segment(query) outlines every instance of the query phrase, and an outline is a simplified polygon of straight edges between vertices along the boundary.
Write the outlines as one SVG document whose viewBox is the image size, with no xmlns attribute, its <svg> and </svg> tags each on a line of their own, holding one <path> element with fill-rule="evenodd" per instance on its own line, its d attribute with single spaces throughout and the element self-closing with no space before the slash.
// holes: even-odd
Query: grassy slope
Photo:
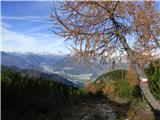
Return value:
<svg viewBox="0 0 160 120">
<path fill-rule="evenodd" d="M 150 82 L 149 86 L 153 95 L 159 100 L 160 100 L 160 68 L 159 64 L 160 66 L 160 61 L 155 61 L 155 62 L 150 64 L 149 66 L 145 71 L 149 80 L 149 84 Z M 122 80 L 127 80 L 127 71 L 125 70 L 115 70 L 110 72 L 109 72 L 102 75 L 98 77 L 96 81 L 93 83 L 97 86 L 98 86 L 99 89 L 103 89 L 105 86 L 104 84 L 107 82 L 105 81 L 110 82 L 108 81 L 113 82 L 113 81 L 116 82 Z M 136 91 L 139 93 L 141 92 Z M 156 66 L 155 64 L 156 62 Z"/>
<path fill-rule="evenodd" d="M 97 78 L 97 80 L 93 83 L 99 87 L 97 88 L 103 88 L 104 85 L 106 81 L 111 81 L 109 82 L 114 81 L 126 79 L 126 72 L 128 71 L 124 70 L 116 70 L 103 74 Z"/>
</svg>

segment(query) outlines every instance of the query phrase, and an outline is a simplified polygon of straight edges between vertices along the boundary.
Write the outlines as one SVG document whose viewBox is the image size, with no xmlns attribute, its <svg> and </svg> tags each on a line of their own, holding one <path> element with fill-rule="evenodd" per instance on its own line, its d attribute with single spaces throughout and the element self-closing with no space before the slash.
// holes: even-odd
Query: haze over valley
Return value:
<svg viewBox="0 0 160 120">
<path fill-rule="evenodd" d="M 100 75 L 104 73 L 110 69 L 111 68 L 101 64 L 100 64 L 98 60 L 90 61 L 82 61 L 78 63 L 74 58 L 74 57 L 68 54 L 69 55 L 62 55 L 44 54 L 27 53 L 9 52 L 1 52 L 1 64 L 5 66 L 14 66 L 21 69 L 31 69 L 39 71 L 50 74 L 57 74 L 63 77 L 76 83 L 82 82 L 86 80 L 90 80 L 94 81 Z M 119 63 L 117 68 L 126 69 L 127 67 L 128 66 L 124 63 Z"/>
</svg>

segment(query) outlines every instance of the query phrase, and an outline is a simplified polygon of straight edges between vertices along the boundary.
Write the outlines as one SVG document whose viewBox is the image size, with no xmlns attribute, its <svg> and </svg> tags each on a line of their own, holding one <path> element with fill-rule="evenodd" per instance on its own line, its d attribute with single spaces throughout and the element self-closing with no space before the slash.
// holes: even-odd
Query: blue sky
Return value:
<svg viewBox="0 0 160 120">
<path fill-rule="evenodd" d="M 64 43 L 64 39 L 56 35 L 51 31 L 52 23 L 49 19 L 50 13 L 51 15 L 52 2 L 40 1 L 29 1 L 31 2 L 25 1 L 18 2 L 8 1 L 3 1 L 1 4 L 1 18 L 2 24 L 1 22 L 2 36 L 2 50 L 4 51 L 25 52 L 31 52 L 38 53 L 47 52 L 55 54 L 65 54 L 69 53 L 69 50 L 65 47 L 68 46 Z M 158 2 L 157 6 L 160 11 L 160 2 Z"/>
<path fill-rule="evenodd" d="M 27 2 L 23 1 L 19 2 L 3 1 L 1 4 L 1 18 L 2 22 L 1 26 L 2 32 L 2 50 L 4 51 L 25 52 L 33 52 L 38 53 L 47 52 L 55 54 L 58 54 L 69 53 L 69 50 L 67 49 L 63 39 L 56 35 L 51 31 L 52 23 L 53 22 L 49 21 L 52 8 L 52 2 L 33 1 Z"/>
</svg>

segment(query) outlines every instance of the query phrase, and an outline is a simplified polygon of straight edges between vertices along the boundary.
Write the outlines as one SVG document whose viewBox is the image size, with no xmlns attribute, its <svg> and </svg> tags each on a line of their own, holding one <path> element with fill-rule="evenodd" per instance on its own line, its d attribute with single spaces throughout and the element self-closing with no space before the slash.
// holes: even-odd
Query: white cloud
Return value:
<svg viewBox="0 0 160 120">
<path fill-rule="evenodd" d="M 17 32 L 9 30 L 8 28 L 2 27 L 2 50 L 5 51 L 23 52 L 48 52 L 56 54 L 58 54 L 60 50 L 62 54 L 63 53 L 68 53 L 68 52 L 63 43 L 63 38 L 61 38 L 55 35 L 51 34 L 45 34 L 37 33 L 26 35 L 28 34 L 24 34 Z"/>
<path fill-rule="evenodd" d="M 21 20 L 25 21 L 38 22 L 50 22 L 49 19 L 49 17 L 47 16 L 42 17 L 38 16 L 2 16 L 1 19 L 14 20 Z"/>
<path fill-rule="evenodd" d="M 10 28 L 12 26 L 6 22 L 2 22 L 1 20 L 1 29 L 4 28 Z"/>
<path fill-rule="evenodd" d="M 35 24 L 32 22 L 25 21 L 27 22 L 22 21 L 20 22 L 19 20 L 18 24 L 14 25 L 12 23 L 12 25 L 7 22 L 2 21 L 1 24 L 2 27 L 8 29 L 16 29 L 14 28 L 19 29 L 26 28 L 22 30 L 24 31 L 22 32 L 27 33 L 39 33 L 41 31 L 52 31 L 50 29 L 52 28 L 50 24 L 51 23 L 45 23 L 45 22 L 40 24 L 38 23 Z"/>
</svg>

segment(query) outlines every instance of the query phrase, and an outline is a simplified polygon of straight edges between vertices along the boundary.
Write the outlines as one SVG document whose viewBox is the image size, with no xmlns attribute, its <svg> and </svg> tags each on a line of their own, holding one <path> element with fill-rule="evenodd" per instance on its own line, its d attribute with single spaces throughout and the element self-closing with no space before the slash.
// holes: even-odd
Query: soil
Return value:
<svg viewBox="0 0 160 120">
<path fill-rule="evenodd" d="M 160 115 L 158 118 L 154 113 L 154 112 L 151 108 L 147 103 L 140 104 L 139 106 L 134 106 L 129 103 L 120 104 L 116 102 L 111 101 L 108 99 L 104 98 L 102 99 L 96 99 L 86 100 L 80 103 L 81 104 L 76 104 L 73 106 L 65 107 L 63 113 L 65 113 L 64 117 L 65 116 L 62 120 L 159 120 Z"/>
</svg>

